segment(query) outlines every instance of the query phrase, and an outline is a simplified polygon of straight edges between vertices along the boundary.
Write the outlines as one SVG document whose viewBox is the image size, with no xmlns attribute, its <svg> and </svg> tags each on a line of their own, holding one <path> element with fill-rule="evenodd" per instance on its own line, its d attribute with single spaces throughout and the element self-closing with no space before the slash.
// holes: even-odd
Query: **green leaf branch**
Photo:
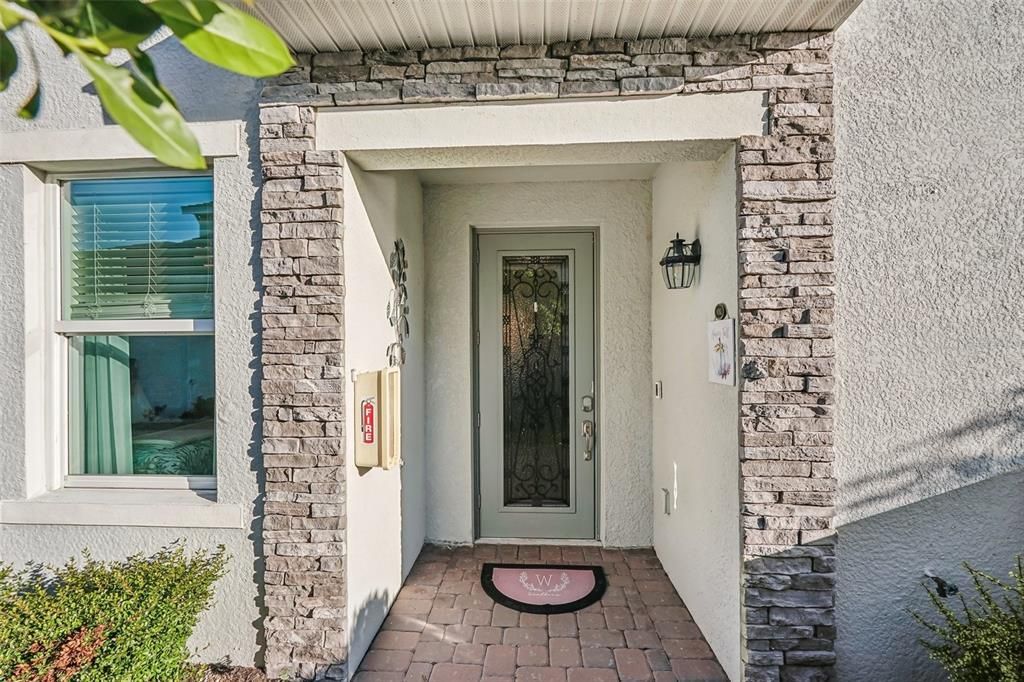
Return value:
<svg viewBox="0 0 1024 682">
<path fill-rule="evenodd" d="M 1010 573 L 1010 581 L 1000 580 L 965 563 L 964 567 L 973 583 L 975 596 L 970 602 L 963 594 L 959 595 L 959 606 L 949 604 L 925 584 L 929 599 L 938 617 L 926 617 L 911 610 L 910 615 L 934 637 L 920 640 L 931 656 L 943 666 L 951 682 L 1024 682 L 1024 555 L 1017 555 L 1016 570 Z"/>
<path fill-rule="evenodd" d="M 259 78 L 277 75 L 295 64 L 285 43 L 273 30 L 255 18 L 219 0 L 0 0 L 0 92 L 6 89 L 19 66 L 19 54 L 8 34 L 20 26 L 33 25 L 42 30 L 66 55 L 77 60 L 95 84 L 97 94 L 107 114 L 162 163 L 179 168 L 200 169 L 206 166 L 198 142 L 186 123 L 171 93 L 160 82 L 155 65 L 140 45 L 162 26 L 167 26 L 185 48 L 204 61 L 242 75 Z M 33 85 L 30 95 L 17 114 L 25 118 L 36 118 L 43 96 L 37 62 L 32 57 Z M 118 68 L 105 60 L 114 49 L 124 49 L 131 59 L 128 65 Z"/>
</svg>

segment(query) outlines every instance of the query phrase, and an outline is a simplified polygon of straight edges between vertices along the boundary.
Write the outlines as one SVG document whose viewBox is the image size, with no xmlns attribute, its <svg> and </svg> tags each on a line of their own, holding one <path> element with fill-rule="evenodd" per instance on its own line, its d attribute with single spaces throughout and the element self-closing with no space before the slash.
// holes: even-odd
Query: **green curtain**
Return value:
<svg viewBox="0 0 1024 682">
<path fill-rule="evenodd" d="M 86 336 L 84 340 L 83 366 L 84 474 L 114 474 L 125 475 L 133 473 L 132 427 L 131 414 L 131 386 L 128 336 Z"/>
</svg>

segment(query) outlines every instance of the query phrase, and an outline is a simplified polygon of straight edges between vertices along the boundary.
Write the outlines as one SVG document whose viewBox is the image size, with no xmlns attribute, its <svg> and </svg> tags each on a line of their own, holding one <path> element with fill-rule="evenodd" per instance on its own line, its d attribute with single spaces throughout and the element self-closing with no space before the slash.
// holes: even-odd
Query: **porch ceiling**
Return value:
<svg viewBox="0 0 1024 682">
<path fill-rule="evenodd" d="M 834 29 L 847 18 L 862 0 L 255 0 L 251 5 L 242 0 L 233 0 L 238 6 L 257 15 L 274 27 L 296 52 L 389 49 L 419 49 L 434 47 L 534 44 L 597 38 L 621 38 L 702 37 L 717 35 Z"/>
<path fill-rule="evenodd" d="M 653 167 L 660 163 L 676 161 L 707 161 L 719 158 L 730 147 L 730 142 L 722 140 L 691 140 L 684 141 L 653 143 L 615 143 L 584 145 L 501 147 L 480 147 L 456 149 L 375 149 L 350 151 L 345 154 L 365 170 L 410 170 L 423 171 L 447 169 L 460 169 L 469 176 L 477 176 L 476 182 L 486 181 L 489 173 L 500 172 L 500 177 L 492 177 L 491 182 L 528 181 L 535 182 L 545 180 L 545 174 L 558 173 L 558 168 L 610 167 L 618 166 L 623 173 L 630 173 L 643 166 Z"/>
</svg>

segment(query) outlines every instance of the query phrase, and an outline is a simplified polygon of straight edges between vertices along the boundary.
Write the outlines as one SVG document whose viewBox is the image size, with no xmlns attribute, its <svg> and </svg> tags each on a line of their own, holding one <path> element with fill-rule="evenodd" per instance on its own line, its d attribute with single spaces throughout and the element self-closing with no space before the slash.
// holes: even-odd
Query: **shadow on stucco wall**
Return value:
<svg viewBox="0 0 1024 682">
<path fill-rule="evenodd" d="M 910 611 L 930 616 L 933 611 L 923 586 L 926 571 L 960 587 L 970 599 L 970 580 L 963 566 L 964 561 L 996 577 L 1006 577 L 1015 566 L 1014 556 L 1024 550 L 1024 389 L 1020 388 L 1005 392 L 1001 407 L 935 434 L 902 444 L 887 458 L 894 463 L 885 474 L 839 481 L 843 513 L 852 521 L 839 524 L 837 554 L 837 672 L 840 680 L 919 681 L 946 680 L 946 675 L 918 641 L 928 633 L 911 618 Z M 893 507 L 870 515 L 871 509 Z"/>
<path fill-rule="evenodd" d="M 934 587 L 925 574 L 934 575 L 957 586 L 968 600 L 973 598 L 973 588 L 964 563 L 999 578 L 1007 578 L 1016 567 L 1015 556 L 1024 552 L 1024 387 L 1005 392 L 998 408 L 925 437 L 905 442 L 883 458 L 891 464 L 880 474 L 839 480 L 842 513 L 850 520 L 840 521 L 835 535 L 805 547 L 746 562 L 747 607 L 767 607 L 772 626 L 792 626 L 791 650 L 812 665 L 817 655 L 823 664 L 830 660 L 829 641 L 834 632 L 836 677 L 840 682 L 868 680 L 875 682 L 940 682 L 949 678 L 936 661 L 930 659 L 920 640 L 931 635 L 913 619 L 912 612 L 937 620 L 924 586 Z M 835 550 L 835 612 L 829 613 L 828 575 L 832 542 Z M 795 565 L 793 557 L 817 554 L 823 557 L 810 559 L 814 574 L 787 575 Z M 767 664 L 781 663 L 782 652 L 761 652 Z M 786 566 L 771 560 L 782 558 L 790 560 Z M 759 624 L 750 623 L 755 634 Z"/>
<path fill-rule="evenodd" d="M 263 427 L 262 380 L 262 363 L 260 359 L 262 346 L 260 298 L 257 294 L 254 306 L 249 316 L 251 335 L 251 354 L 248 362 L 251 372 L 250 395 L 252 399 L 252 421 L 253 427 L 247 454 L 250 467 L 257 484 L 257 494 L 252 503 L 252 513 L 249 538 L 253 545 L 253 579 L 257 589 L 257 607 L 261 616 L 252 624 L 256 630 L 256 650 L 255 665 L 265 667 L 266 635 L 264 622 L 268 614 L 266 606 L 265 565 L 263 538 L 263 523 L 266 488 L 266 471 L 263 465 L 261 443 Z M 259 141 L 258 105 L 253 100 L 244 120 L 243 135 L 247 141 L 248 155 L 247 166 L 253 185 L 257 187 L 262 187 L 262 167 L 260 162 Z M 261 205 L 261 190 L 257 190 L 250 207 L 249 225 L 250 229 L 249 261 L 253 278 L 258 290 L 263 278 L 261 251 L 262 225 L 260 219 Z"/>
<path fill-rule="evenodd" d="M 930 617 L 934 613 L 923 587 L 926 570 L 957 586 L 970 599 L 970 581 L 962 565 L 964 561 L 996 577 L 1006 577 L 1014 565 L 1014 555 L 1024 550 L 1024 471 L 1005 474 L 839 527 L 837 554 L 837 669 L 839 680 L 853 680 L 938 682 L 947 678 L 918 641 L 928 633 L 911 618 L 910 610 Z"/>
<path fill-rule="evenodd" d="M 1024 469 L 1024 387 L 1006 391 L 1002 407 L 935 434 L 897 445 L 886 457 L 891 464 L 885 468 L 885 473 L 851 477 L 838 482 L 843 517 L 855 518 L 899 499 L 921 500 L 934 495 L 936 491 L 948 491 L 977 483 L 1001 474 Z"/>
<path fill-rule="evenodd" d="M 388 590 L 375 591 L 366 598 L 356 612 L 349 628 L 349 642 L 366 642 L 368 646 L 373 640 L 389 611 L 389 605 L 391 601 L 391 596 Z M 353 675 L 356 670 L 349 670 L 349 676 Z M 339 662 L 348 664 L 348 660 Z"/>
</svg>

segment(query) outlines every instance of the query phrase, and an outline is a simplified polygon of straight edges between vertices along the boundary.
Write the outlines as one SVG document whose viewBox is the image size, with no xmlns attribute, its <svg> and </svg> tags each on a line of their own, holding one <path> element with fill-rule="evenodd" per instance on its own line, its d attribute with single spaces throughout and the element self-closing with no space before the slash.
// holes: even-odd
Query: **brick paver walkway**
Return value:
<svg viewBox="0 0 1024 682">
<path fill-rule="evenodd" d="M 652 550 L 612 550 L 584 547 L 482 545 L 452 548 L 426 545 L 354 679 L 359 682 L 506 682 L 722 681 L 727 679 Z M 544 562 L 603 566 L 610 585 L 601 602 L 575 613 L 548 616 L 522 613 L 495 604 L 483 591 L 479 581 L 481 564 L 488 561 L 533 563 Z"/>
</svg>

